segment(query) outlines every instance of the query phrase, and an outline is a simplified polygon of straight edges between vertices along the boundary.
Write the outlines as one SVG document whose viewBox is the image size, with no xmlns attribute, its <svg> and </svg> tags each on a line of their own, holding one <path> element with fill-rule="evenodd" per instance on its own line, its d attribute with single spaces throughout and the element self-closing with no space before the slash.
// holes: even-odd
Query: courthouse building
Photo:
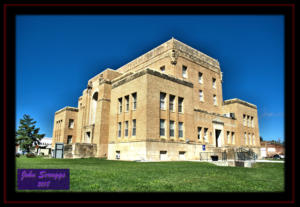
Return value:
<svg viewBox="0 0 300 207">
<path fill-rule="evenodd" d="M 200 153 L 218 150 L 224 151 L 241 147 L 251 148 L 259 155 L 260 145 L 257 109 L 256 105 L 247 102 L 236 98 L 223 101 L 222 88 L 223 76 L 218 61 L 187 45 L 173 38 L 116 70 L 107 69 L 89 80 L 87 86 L 78 100 L 78 107 L 65 107 L 55 113 L 52 148 L 57 143 L 64 143 L 65 149 L 64 153 L 65 157 L 86 157 L 91 156 L 125 160 L 194 160 L 199 159 Z"/>
</svg>

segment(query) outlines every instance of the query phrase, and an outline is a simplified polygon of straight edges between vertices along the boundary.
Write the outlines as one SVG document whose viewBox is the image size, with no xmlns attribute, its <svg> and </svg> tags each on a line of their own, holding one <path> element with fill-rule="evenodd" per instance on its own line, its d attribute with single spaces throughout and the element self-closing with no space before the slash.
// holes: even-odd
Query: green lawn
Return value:
<svg viewBox="0 0 300 207">
<path fill-rule="evenodd" d="M 232 167 L 220 167 L 209 163 L 197 162 L 136 162 L 103 160 L 95 158 L 81 159 L 55 159 L 33 158 L 20 157 L 16 159 L 16 168 L 35 168 L 39 169 L 44 168 L 70 168 L 70 191 L 77 192 L 280 192 L 284 191 L 284 163 L 256 163 L 254 168 Z"/>
</svg>

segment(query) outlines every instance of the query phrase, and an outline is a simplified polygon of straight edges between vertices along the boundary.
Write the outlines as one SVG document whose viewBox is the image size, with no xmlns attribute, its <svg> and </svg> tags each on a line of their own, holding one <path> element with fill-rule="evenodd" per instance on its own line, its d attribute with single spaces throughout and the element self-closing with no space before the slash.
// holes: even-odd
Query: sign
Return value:
<svg viewBox="0 0 300 207">
<path fill-rule="evenodd" d="M 202 150 L 205 151 L 206 149 L 206 145 L 202 145 Z"/>
<path fill-rule="evenodd" d="M 17 176 L 18 191 L 19 190 L 69 190 L 70 178 L 70 176 L 69 169 L 18 169 Z"/>
</svg>

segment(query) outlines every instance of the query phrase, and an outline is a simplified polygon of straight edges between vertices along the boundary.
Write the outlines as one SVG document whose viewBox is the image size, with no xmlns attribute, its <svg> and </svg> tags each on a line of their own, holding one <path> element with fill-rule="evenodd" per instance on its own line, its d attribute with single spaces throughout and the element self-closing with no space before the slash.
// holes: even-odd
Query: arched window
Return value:
<svg viewBox="0 0 300 207">
<path fill-rule="evenodd" d="M 95 92 L 92 97 L 90 111 L 90 124 L 94 124 L 95 122 L 96 112 L 98 97 L 98 92 Z"/>
</svg>

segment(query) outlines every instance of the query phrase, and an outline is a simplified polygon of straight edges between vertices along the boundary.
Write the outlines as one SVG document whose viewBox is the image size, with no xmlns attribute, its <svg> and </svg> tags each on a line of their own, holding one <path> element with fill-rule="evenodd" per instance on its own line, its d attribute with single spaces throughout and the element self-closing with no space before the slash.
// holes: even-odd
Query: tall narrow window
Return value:
<svg viewBox="0 0 300 207">
<path fill-rule="evenodd" d="M 67 140 L 67 144 L 71 144 L 72 142 L 72 136 L 70 135 L 68 135 Z"/>
<path fill-rule="evenodd" d="M 247 119 L 247 125 L 249 128 L 250 124 L 250 116 L 248 114 Z"/>
<path fill-rule="evenodd" d="M 121 137 L 121 129 L 122 125 L 120 121 L 118 124 L 118 137 Z"/>
<path fill-rule="evenodd" d="M 213 88 L 216 88 L 216 79 L 214 78 L 212 78 L 212 84 Z"/>
<path fill-rule="evenodd" d="M 69 128 L 74 128 L 74 119 L 69 119 Z"/>
<path fill-rule="evenodd" d="M 178 111 L 179 113 L 183 113 L 183 101 L 184 99 L 180 97 L 178 97 Z"/>
<path fill-rule="evenodd" d="M 170 120 L 170 137 L 174 137 L 174 121 Z"/>
<path fill-rule="evenodd" d="M 128 137 L 128 121 L 125 121 L 125 137 Z"/>
<path fill-rule="evenodd" d="M 129 110 L 129 96 L 125 96 L 126 106 L 126 112 L 130 111 Z"/>
<path fill-rule="evenodd" d="M 96 113 L 97 106 L 98 96 L 98 92 L 95 92 L 92 97 L 91 105 L 89 106 L 91 106 L 90 109 L 90 124 L 94 124 L 95 123 Z"/>
<path fill-rule="evenodd" d="M 160 119 L 160 136 L 165 136 L 165 120 L 164 119 Z"/>
<path fill-rule="evenodd" d="M 217 98 L 215 94 L 214 93 L 213 98 L 214 105 L 217 105 Z"/>
<path fill-rule="evenodd" d="M 245 145 L 248 145 L 247 134 L 248 133 L 244 133 Z"/>
<path fill-rule="evenodd" d="M 253 133 L 252 135 L 253 141 L 253 145 L 256 145 L 255 135 Z"/>
<path fill-rule="evenodd" d="M 182 68 L 182 76 L 183 78 L 187 78 L 187 67 L 183 65 Z"/>
<path fill-rule="evenodd" d="M 119 113 L 122 113 L 122 98 L 120 98 L 118 99 L 119 103 Z"/>
<path fill-rule="evenodd" d="M 198 74 L 198 82 L 202 84 L 203 82 L 203 75 L 200 71 Z"/>
<path fill-rule="evenodd" d="M 231 142 L 230 137 L 230 131 L 227 131 L 227 144 L 230 144 L 230 140 Z"/>
<path fill-rule="evenodd" d="M 207 134 L 208 128 L 204 128 L 204 141 L 207 142 L 208 142 L 208 139 Z"/>
<path fill-rule="evenodd" d="M 176 111 L 175 110 L 175 96 L 171 95 L 170 95 L 169 99 L 170 97 L 169 101 L 170 99 L 169 104 L 169 110 L 172 112 Z"/>
<path fill-rule="evenodd" d="M 231 134 L 232 142 L 232 144 L 235 144 L 235 133 L 233 131 Z"/>
<path fill-rule="evenodd" d="M 136 119 L 133 119 L 132 122 L 132 136 L 136 136 Z"/>
<path fill-rule="evenodd" d="M 251 118 L 251 127 L 254 127 L 254 123 L 252 115 Z"/>
<path fill-rule="evenodd" d="M 166 93 L 162 93 L 161 91 L 160 96 L 160 108 L 164 110 L 165 110 L 165 105 Z"/>
<path fill-rule="evenodd" d="M 179 134 L 178 132 L 179 138 L 183 138 L 183 122 L 179 122 L 179 128 L 178 126 Z"/>
<path fill-rule="evenodd" d="M 160 69 L 160 71 L 164 73 L 165 71 L 165 66 L 161 66 Z"/>
<path fill-rule="evenodd" d="M 243 125 L 246 126 L 246 116 L 247 115 L 243 114 Z"/>
<path fill-rule="evenodd" d="M 133 93 L 132 96 L 133 104 L 132 108 L 133 106 L 133 110 L 136 110 L 137 104 L 137 93 Z"/>
<path fill-rule="evenodd" d="M 204 102 L 202 101 L 204 101 L 204 97 L 203 92 L 202 90 L 199 90 L 199 97 L 200 101 Z"/>
<path fill-rule="evenodd" d="M 252 145 L 252 141 L 251 137 L 252 139 L 250 132 L 248 135 L 249 143 L 249 145 Z"/>
<path fill-rule="evenodd" d="M 201 141 L 202 137 L 201 138 L 201 133 L 202 127 L 198 127 L 198 131 L 197 129 L 198 133 L 198 140 Z"/>
</svg>

